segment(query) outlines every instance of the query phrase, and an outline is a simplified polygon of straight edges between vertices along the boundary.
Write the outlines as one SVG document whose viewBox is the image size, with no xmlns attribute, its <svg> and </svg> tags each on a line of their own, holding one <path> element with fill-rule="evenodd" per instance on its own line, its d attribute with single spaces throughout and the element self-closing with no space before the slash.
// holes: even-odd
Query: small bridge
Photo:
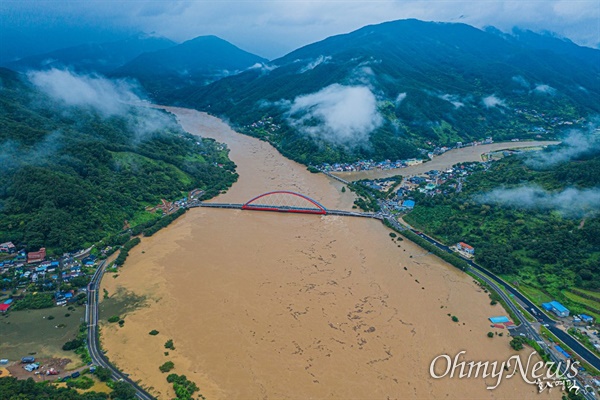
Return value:
<svg viewBox="0 0 600 400">
<path fill-rule="evenodd" d="M 191 208 L 196 207 L 222 208 L 261 211 L 280 212 L 307 214 L 348 216 L 368 218 L 383 219 L 381 215 L 373 213 L 359 212 L 327 209 L 317 201 L 309 197 L 299 193 L 288 191 L 272 191 L 255 197 L 243 204 L 229 203 L 221 203 L 193 202 L 187 206 Z"/>
</svg>

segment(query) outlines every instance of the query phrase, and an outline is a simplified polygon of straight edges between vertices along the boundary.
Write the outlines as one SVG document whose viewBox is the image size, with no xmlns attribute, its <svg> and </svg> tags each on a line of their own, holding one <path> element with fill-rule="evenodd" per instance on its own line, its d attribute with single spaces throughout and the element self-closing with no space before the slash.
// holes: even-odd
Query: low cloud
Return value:
<svg viewBox="0 0 600 400">
<path fill-rule="evenodd" d="M 559 146 L 554 147 L 549 150 L 532 153 L 530 157 L 525 161 L 527 165 L 536 168 L 544 168 L 553 166 L 587 154 L 594 154 L 600 152 L 600 137 L 593 133 L 598 126 L 595 124 L 590 124 L 587 131 L 572 130 Z"/>
<path fill-rule="evenodd" d="M 548 85 L 544 84 L 537 84 L 533 91 L 537 93 L 552 95 L 554 95 L 556 93 L 556 89 Z"/>
<path fill-rule="evenodd" d="M 399 94 L 398 95 L 395 100 L 395 104 L 397 105 L 401 104 L 403 100 L 407 97 L 407 93 L 405 92 Z"/>
<path fill-rule="evenodd" d="M 34 71 L 27 74 L 30 81 L 40 89 L 54 99 L 60 101 L 68 106 L 91 108 L 105 116 L 122 115 L 126 113 L 129 104 L 141 101 L 139 97 L 135 94 L 133 86 L 124 80 L 111 80 L 95 75 L 79 75 L 67 70 L 50 69 L 45 71 Z"/>
<path fill-rule="evenodd" d="M 45 136 L 41 141 L 37 142 L 32 147 L 27 147 L 15 141 L 9 140 L 1 143 L 0 150 L 0 172 L 4 173 L 20 169 L 22 166 L 29 165 L 34 166 L 45 165 L 50 159 L 54 158 L 64 144 L 62 131 L 54 131 Z"/>
<path fill-rule="evenodd" d="M 448 94 L 444 94 L 437 96 L 441 99 L 450 102 L 456 109 L 465 106 L 464 102 L 461 101 L 460 96 L 456 95 Z"/>
<path fill-rule="evenodd" d="M 506 107 L 506 105 L 505 101 L 499 98 L 494 95 L 490 95 L 482 99 L 483 104 L 486 108 L 501 107 Z"/>
<path fill-rule="evenodd" d="M 481 203 L 490 204 L 507 207 L 512 207 L 524 209 L 533 209 L 557 211 L 567 217 L 578 217 L 591 214 L 597 214 L 600 209 L 600 188 L 583 189 L 569 188 L 559 192 L 549 192 L 538 186 L 522 186 L 515 188 L 498 188 L 488 193 L 476 196 L 475 199 Z"/>
<path fill-rule="evenodd" d="M 321 55 L 321 56 L 314 60 L 309 63 L 299 71 L 299 73 L 303 73 L 313 69 L 319 65 L 324 64 L 331 60 L 332 56 L 327 56 L 325 57 Z"/>
<path fill-rule="evenodd" d="M 143 102 L 136 92 L 137 88 L 127 81 L 121 80 L 112 80 L 96 75 L 80 75 L 67 70 L 50 69 L 45 71 L 33 71 L 28 73 L 28 78 L 36 87 L 63 106 L 80 108 L 96 112 L 104 118 L 116 116 L 124 118 L 130 128 L 136 135 L 138 139 L 148 133 L 167 128 L 173 127 L 173 121 L 163 113 L 157 110 L 141 106 Z"/>
<path fill-rule="evenodd" d="M 248 68 L 248 70 L 259 70 L 264 73 L 268 73 L 277 68 L 278 68 L 278 66 L 266 64 L 264 63 L 255 63 L 255 64 Z"/>
<path fill-rule="evenodd" d="M 363 145 L 367 143 L 371 132 L 378 128 L 384 121 L 378 111 L 376 97 L 367 86 L 345 86 L 337 84 L 333 84 L 315 93 L 296 97 L 291 104 L 288 114 L 288 120 L 291 125 L 302 132 L 313 138 L 335 144 L 352 147 L 356 145 Z"/>
<path fill-rule="evenodd" d="M 519 76 L 513 76 L 512 79 L 514 82 L 527 89 L 531 88 L 530 87 L 530 85 L 528 81 L 522 76 L 518 75 Z"/>
</svg>

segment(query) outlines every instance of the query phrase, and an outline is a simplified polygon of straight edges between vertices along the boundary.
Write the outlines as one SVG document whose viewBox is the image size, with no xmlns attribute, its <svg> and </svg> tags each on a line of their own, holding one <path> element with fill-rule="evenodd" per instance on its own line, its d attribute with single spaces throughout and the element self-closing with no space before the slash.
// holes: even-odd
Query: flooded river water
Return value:
<svg viewBox="0 0 600 400">
<path fill-rule="evenodd" d="M 487 317 L 505 314 L 499 306 L 490 306 L 489 297 L 467 276 L 411 243 L 393 240 L 380 221 L 358 218 L 196 208 L 133 249 L 118 278 L 105 277 L 102 284 L 109 294 L 128 292 L 147 297 L 146 306 L 126 315 L 124 327 L 103 325 L 102 342 L 111 360 L 163 400 L 175 396 L 159 366 L 170 359 L 175 364 L 174 372 L 194 380 L 208 399 L 373 399 L 489 398 L 508 399 L 537 398 L 536 389 L 515 377 L 489 392 L 483 379 L 431 379 L 428 366 L 434 357 L 466 350 L 468 360 L 506 360 L 512 353 L 505 330 L 491 329 Z M 186 131 L 227 143 L 241 178 L 215 201 L 240 203 L 269 190 L 291 190 L 311 196 L 329 208 L 352 209 L 353 194 L 341 191 L 341 184 L 282 157 L 271 145 L 236 133 L 216 118 L 192 110 L 170 109 Z M 176 350 L 165 350 L 164 342 L 172 338 Z M 489 331 L 504 332 L 504 337 L 487 338 Z M 147 333 L 154 329 L 161 333 L 153 337 Z M 459 322 L 452 322 L 451 315 L 458 316 Z"/>
</svg>

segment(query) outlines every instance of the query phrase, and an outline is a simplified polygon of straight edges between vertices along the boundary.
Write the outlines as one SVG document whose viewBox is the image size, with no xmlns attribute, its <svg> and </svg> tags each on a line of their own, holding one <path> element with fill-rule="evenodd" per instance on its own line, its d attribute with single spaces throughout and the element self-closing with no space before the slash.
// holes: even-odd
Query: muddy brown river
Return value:
<svg viewBox="0 0 600 400">
<path fill-rule="evenodd" d="M 468 360 L 505 360 L 513 354 L 505 330 L 491 328 L 487 317 L 506 314 L 499 306 L 491 306 L 488 296 L 469 277 L 410 242 L 393 240 L 380 221 L 357 218 L 197 208 L 134 248 L 117 278 L 106 276 L 102 284 L 111 296 L 121 290 L 147 297 L 146 305 L 126 315 L 124 327 L 103 325 L 102 342 L 111 360 L 161 399 L 172 399 L 175 394 L 158 367 L 168 360 L 175 362 L 174 373 L 183 374 L 195 382 L 207 399 L 422 399 L 445 398 L 468 399 L 515 399 L 538 398 L 536 389 L 515 377 L 501 384 L 498 389 L 489 392 L 483 379 L 431 379 L 428 367 L 434 357 L 466 350 Z M 287 159 L 266 143 L 234 132 L 221 121 L 198 111 L 170 108 L 187 132 L 219 140 L 231 148 L 230 158 L 237 164 L 240 180 L 214 201 L 239 203 L 270 190 L 290 190 L 306 194 L 332 209 L 352 209 L 353 195 L 348 191 L 341 193 L 341 184 Z M 170 338 L 176 349 L 167 351 L 163 345 Z M 489 331 L 503 332 L 503 336 L 487 337 Z M 147 333 L 154 329 L 161 333 L 153 337 Z M 452 315 L 459 317 L 459 323 L 451 321 Z"/>
</svg>

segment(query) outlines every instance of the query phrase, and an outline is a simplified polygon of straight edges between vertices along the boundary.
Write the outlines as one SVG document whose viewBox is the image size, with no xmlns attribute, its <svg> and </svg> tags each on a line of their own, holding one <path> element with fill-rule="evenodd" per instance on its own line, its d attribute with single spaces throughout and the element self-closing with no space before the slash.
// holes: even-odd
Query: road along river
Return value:
<svg viewBox="0 0 600 400">
<path fill-rule="evenodd" d="M 124 327 L 103 325 L 102 343 L 112 361 L 162 400 L 175 396 L 159 366 L 170 359 L 175 365 L 173 372 L 187 375 L 208 399 L 377 399 L 484 398 L 507 399 L 538 398 L 536 387 L 526 384 L 517 375 L 492 392 L 485 387 L 495 379 L 431 379 L 428 367 L 435 356 L 467 350 L 467 360 L 507 360 L 512 354 L 505 329 L 503 337 L 488 338 L 489 316 L 505 314 L 499 306 L 491 306 L 488 297 L 471 278 L 407 241 L 394 241 L 380 221 L 355 218 L 201 208 L 196 208 L 134 248 L 116 280 L 107 275 L 102 286 L 111 294 L 130 292 L 147 297 L 146 306 L 126 315 Z M 287 159 L 266 143 L 234 132 L 218 119 L 192 110 L 169 108 L 187 132 L 219 140 L 231 149 L 230 157 L 237 164 L 240 180 L 214 201 L 240 203 L 270 190 L 290 190 L 309 195 L 331 209 L 352 209 L 353 194 L 341 191 L 341 184 Z M 173 339 L 175 350 L 164 349 L 166 339 Z M 147 333 L 154 329 L 161 333 L 153 337 Z M 460 322 L 452 322 L 451 315 L 457 316 Z M 555 390 L 551 397 L 560 398 Z"/>
</svg>

